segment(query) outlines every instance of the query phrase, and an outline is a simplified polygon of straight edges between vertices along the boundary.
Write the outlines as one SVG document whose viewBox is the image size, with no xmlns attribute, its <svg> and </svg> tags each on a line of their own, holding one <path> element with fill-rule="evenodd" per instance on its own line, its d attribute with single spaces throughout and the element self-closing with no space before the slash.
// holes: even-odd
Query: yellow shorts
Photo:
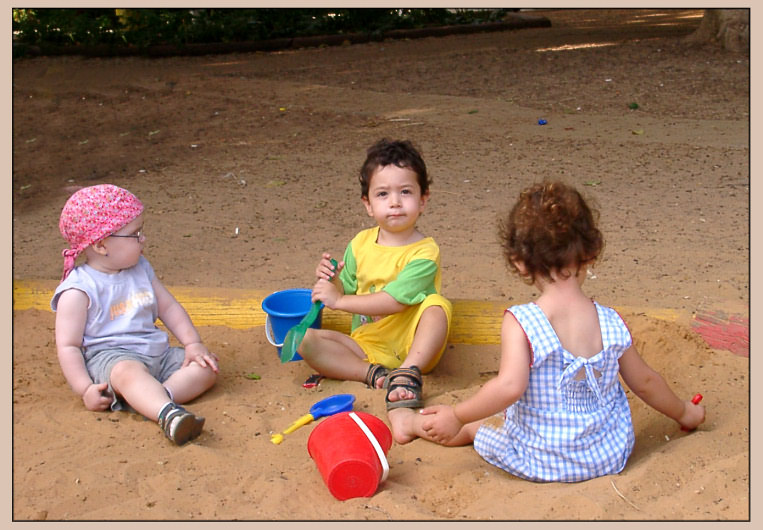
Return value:
<svg viewBox="0 0 763 530">
<path fill-rule="evenodd" d="M 421 315 L 428 307 L 435 306 L 442 307 L 447 317 L 448 332 L 450 331 L 452 316 L 452 303 L 439 294 L 432 294 L 419 304 L 411 306 L 403 311 L 357 327 L 349 336 L 363 349 L 369 363 L 380 364 L 391 369 L 399 367 L 406 357 L 414 338 Z M 447 338 L 442 348 L 427 366 L 421 367 L 423 374 L 431 371 L 439 361 L 447 344 Z"/>
</svg>

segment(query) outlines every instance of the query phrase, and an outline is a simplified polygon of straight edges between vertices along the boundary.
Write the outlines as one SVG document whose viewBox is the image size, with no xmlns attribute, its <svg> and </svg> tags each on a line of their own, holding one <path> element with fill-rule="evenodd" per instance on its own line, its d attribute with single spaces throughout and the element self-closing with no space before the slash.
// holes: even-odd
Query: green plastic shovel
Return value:
<svg viewBox="0 0 763 530">
<path fill-rule="evenodd" d="M 314 322 L 323 307 L 323 303 L 319 301 L 315 301 L 312 305 L 310 310 L 297 325 L 288 330 L 282 345 L 280 357 L 281 363 L 285 363 L 291 361 L 296 353 L 302 341 L 307 330 Z M 335 271 L 338 264 L 336 260 L 332 259 L 330 260 Z"/>
</svg>

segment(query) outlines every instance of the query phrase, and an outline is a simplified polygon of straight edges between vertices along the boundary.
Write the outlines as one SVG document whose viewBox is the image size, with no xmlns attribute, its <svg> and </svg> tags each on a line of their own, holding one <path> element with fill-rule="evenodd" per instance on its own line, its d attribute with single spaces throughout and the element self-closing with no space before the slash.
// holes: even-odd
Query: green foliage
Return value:
<svg viewBox="0 0 763 530">
<path fill-rule="evenodd" d="M 32 44 L 46 43 L 57 45 L 111 43 L 116 38 L 119 25 L 114 9 L 13 9 L 13 22 L 12 27 L 20 42 Z"/>
<path fill-rule="evenodd" d="M 185 9 L 159 8 L 155 9 L 137 8 L 131 9 L 81 8 L 13 9 L 13 29 L 15 42 L 41 46 L 101 45 L 146 47 L 151 45 L 255 41 L 289 37 L 357 33 L 373 35 L 394 29 L 423 27 L 435 25 L 470 23 L 493 20 L 501 16 L 504 10 L 496 9 L 488 10 L 428 8 L 424 9 L 360 8 L 285 8 L 233 9 L 211 8 Z"/>
</svg>

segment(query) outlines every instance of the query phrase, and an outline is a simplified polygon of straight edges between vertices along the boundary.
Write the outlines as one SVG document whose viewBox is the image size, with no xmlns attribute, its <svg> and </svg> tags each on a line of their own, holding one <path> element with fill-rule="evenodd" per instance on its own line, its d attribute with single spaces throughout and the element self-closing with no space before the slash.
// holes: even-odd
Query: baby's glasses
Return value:
<svg viewBox="0 0 763 530">
<path fill-rule="evenodd" d="M 132 234 L 126 235 L 111 234 L 110 237 L 132 238 L 136 238 L 136 241 L 140 241 L 145 239 L 145 234 L 142 228 L 136 232 Z"/>
</svg>

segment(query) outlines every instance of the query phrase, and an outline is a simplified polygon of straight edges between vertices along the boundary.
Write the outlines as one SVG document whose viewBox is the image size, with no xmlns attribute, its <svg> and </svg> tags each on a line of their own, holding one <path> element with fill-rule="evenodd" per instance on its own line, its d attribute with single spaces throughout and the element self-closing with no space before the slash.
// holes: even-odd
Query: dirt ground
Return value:
<svg viewBox="0 0 763 530">
<path fill-rule="evenodd" d="M 442 255 L 444 294 L 452 299 L 498 301 L 507 306 L 529 300 L 537 293 L 506 271 L 497 242 L 496 225 L 522 187 L 546 177 L 574 183 L 599 206 L 607 246 L 584 288 L 597 301 L 622 309 L 642 354 L 682 396 L 704 393 L 707 422 L 691 435 L 633 398 L 636 449 L 623 473 L 576 484 L 534 484 L 512 477 L 482 461 L 472 448 L 445 449 L 420 440 L 389 449 L 390 475 L 373 497 L 338 501 L 331 497 L 305 447 L 312 427 L 303 427 L 277 447 L 268 441 L 321 398 L 336 393 L 355 393 L 356 407 L 386 420 L 383 395 L 358 383 L 327 381 L 309 391 L 299 385 L 311 372 L 303 362 L 281 365 L 261 326 L 242 330 L 217 325 L 200 328 L 206 344 L 222 358 L 220 383 L 188 407 L 208 419 L 203 436 L 180 449 L 169 444 L 152 423 L 130 413 L 91 413 L 69 389 L 57 365 L 51 311 L 34 309 L 13 311 L 12 518 L 18 520 L 744 520 L 750 518 L 749 357 L 711 346 L 690 325 L 700 312 L 749 317 L 750 56 L 684 44 L 683 38 L 698 26 L 702 10 L 542 10 L 552 27 L 262 53 L 152 59 L 56 57 L 16 60 L 13 64 L 13 279 L 57 283 L 62 265 L 58 217 L 65 200 L 77 187 L 108 182 L 130 189 L 147 204 L 147 256 L 167 286 L 273 291 L 312 285 L 314 267 L 322 251 L 340 254 L 353 235 L 371 224 L 360 202 L 356 175 L 367 147 L 380 137 L 409 138 L 420 146 L 433 178 L 432 196 L 419 227 L 438 241 Z M 453 402 L 471 394 L 497 370 L 498 346 L 452 343 L 439 367 L 423 382 L 427 403 Z"/>
</svg>

